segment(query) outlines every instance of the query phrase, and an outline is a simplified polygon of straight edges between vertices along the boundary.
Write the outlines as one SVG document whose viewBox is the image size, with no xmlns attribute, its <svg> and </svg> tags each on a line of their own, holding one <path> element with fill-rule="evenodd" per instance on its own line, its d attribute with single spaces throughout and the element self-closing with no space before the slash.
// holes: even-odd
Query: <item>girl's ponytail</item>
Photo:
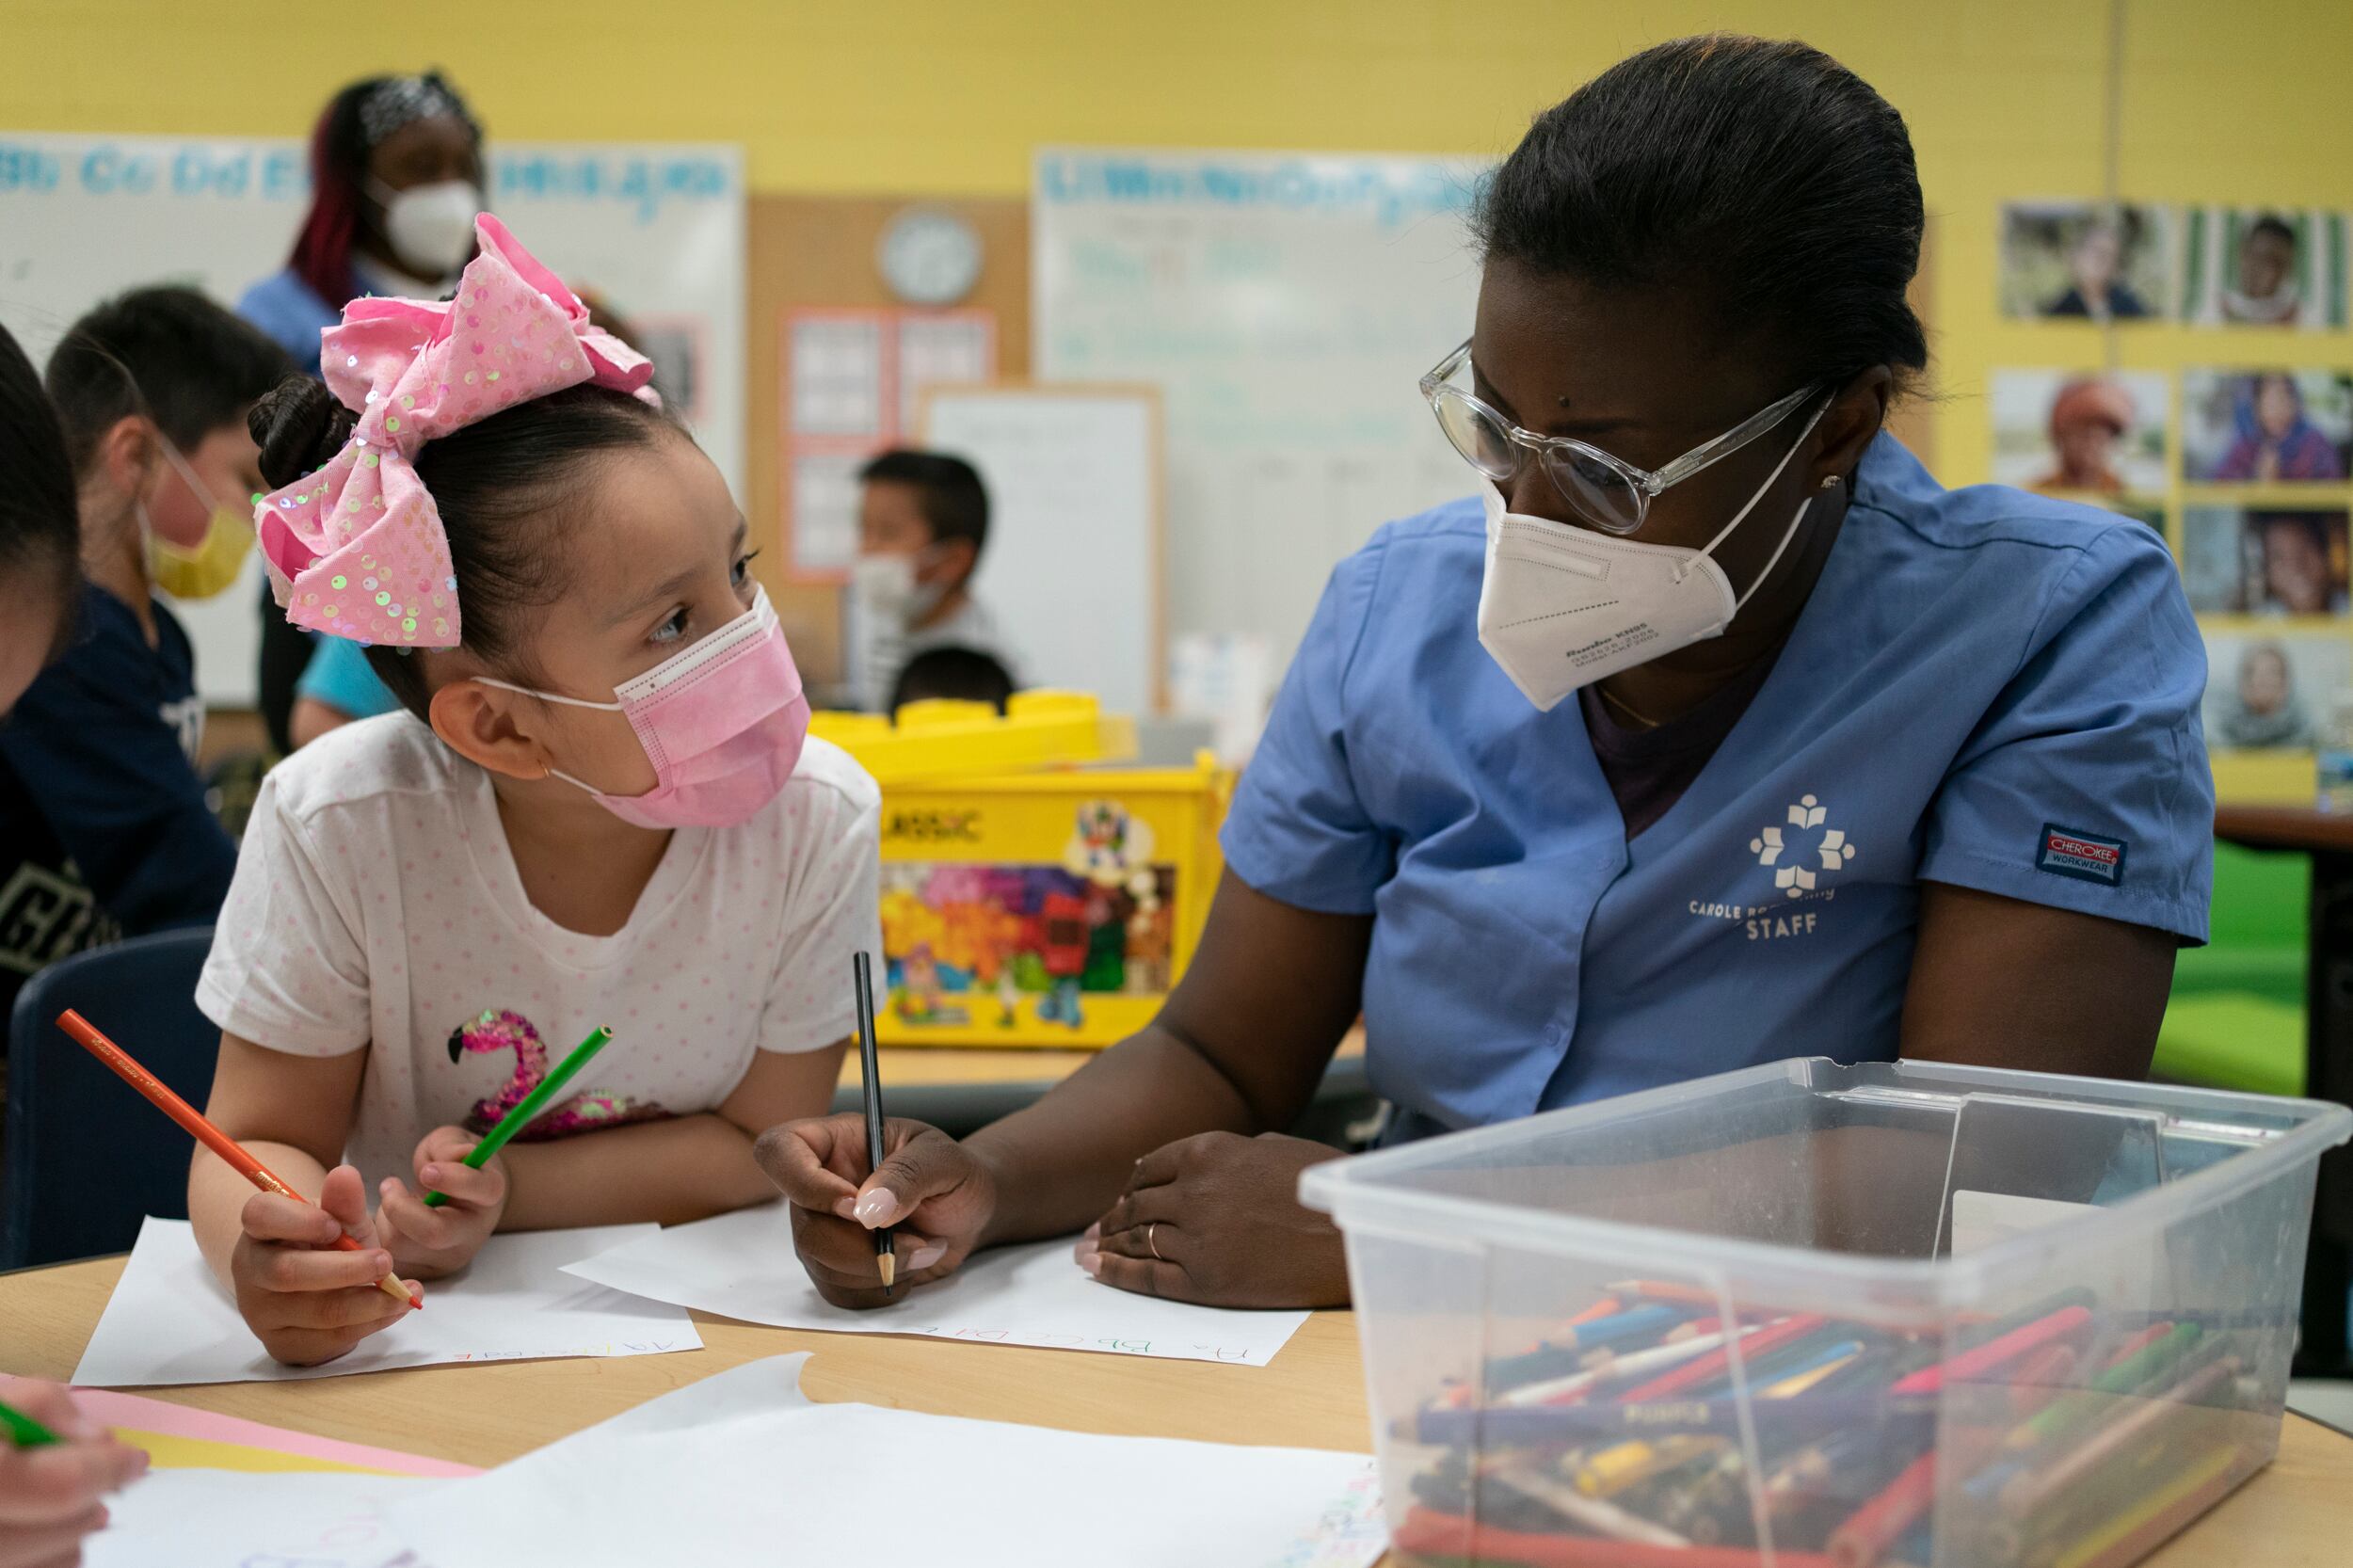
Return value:
<svg viewBox="0 0 2353 1568">
<path fill-rule="evenodd" d="M 253 405 L 248 415 L 248 428 L 260 450 L 259 466 L 264 478 L 273 489 L 282 488 L 325 466 L 348 442 L 359 415 L 343 405 L 321 380 L 297 375 L 285 379 Z"/>
</svg>

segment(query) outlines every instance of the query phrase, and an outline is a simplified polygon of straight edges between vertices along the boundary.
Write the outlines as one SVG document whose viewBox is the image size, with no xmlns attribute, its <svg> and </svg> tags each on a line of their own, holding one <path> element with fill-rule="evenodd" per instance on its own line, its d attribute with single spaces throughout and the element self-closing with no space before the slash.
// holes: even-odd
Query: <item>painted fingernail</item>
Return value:
<svg viewBox="0 0 2353 1568">
<path fill-rule="evenodd" d="M 1101 1230 L 1101 1224 L 1099 1220 L 1089 1225 L 1083 1233 L 1083 1240 L 1087 1241 L 1095 1241 L 1099 1240 Z"/>
<path fill-rule="evenodd" d="M 856 1200 L 852 1197 L 846 1196 L 838 1200 L 833 1207 L 833 1212 L 843 1219 L 856 1219 Z"/>
<path fill-rule="evenodd" d="M 858 1222 L 870 1228 L 874 1228 L 889 1222 L 897 1211 L 897 1203 L 894 1195 L 886 1190 L 878 1188 L 868 1192 L 857 1199 L 853 1213 Z"/>
<path fill-rule="evenodd" d="M 1101 1254 L 1096 1249 L 1086 1249 L 1079 1253 L 1077 1260 L 1080 1267 L 1091 1276 L 1099 1277 L 1101 1267 Z"/>
<path fill-rule="evenodd" d="M 919 1248 L 907 1260 L 910 1272 L 933 1266 L 944 1256 L 947 1250 L 945 1243 L 934 1242 Z"/>
</svg>

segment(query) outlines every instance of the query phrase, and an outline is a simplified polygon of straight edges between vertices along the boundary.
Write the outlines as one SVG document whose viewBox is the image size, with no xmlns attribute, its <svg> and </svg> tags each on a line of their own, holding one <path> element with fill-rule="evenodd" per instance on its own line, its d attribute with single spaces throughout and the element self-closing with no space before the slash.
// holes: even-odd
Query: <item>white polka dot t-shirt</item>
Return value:
<svg viewBox="0 0 2353 1568">
<path fill-rule="evenodd" d="M 598 1025 L 611 1026 L 615 1038 L 532 1127 L 539 1136 L 717 1109 L 761 1049 L 796 1053 L 830 1045 L 853 1032 L 852 952 L 878 952 L 878 790 L 868 775 L 840 748 L 811 737 L 787 789 L 754 819 L 735 828 L 678 828 L 623 931 L 602 937 L 568 932 L 529 904 L 512 858 L 488 777 L 404 712 L 341 728 L 275 768 L 264 781 L 196 1000 L 221 1029 L 272 1049 L 311 1057 L 371 1050 L 346 1154 L 372 1185 L 389 1174 L 408 1176 L 416 1142 L 441 1124 L 489 1126 Z"/>
</svg>

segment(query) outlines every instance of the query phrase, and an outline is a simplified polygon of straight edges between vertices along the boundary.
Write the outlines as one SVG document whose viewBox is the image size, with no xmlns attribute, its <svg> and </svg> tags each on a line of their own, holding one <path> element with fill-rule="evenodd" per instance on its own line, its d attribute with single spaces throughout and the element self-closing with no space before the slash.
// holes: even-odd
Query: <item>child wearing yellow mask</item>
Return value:
<svg viewBox="0 0 2353 1568">
<path fill-rule="evenodd" d="M 203 722 L 189 639 L 157 590 L 197 596 L 227 588 L 252 544 L 248 499 L 263 487 L 245 413 L 287 369 L 284 353 L 251 327 L 191 289 L 136 290 L 98 307 L 71 328 L 51 355 L 45 383 L 62 424 L 76 487 L 82 585 L 61 657 L 30 684 L 0 735 L 0 1009 L 10 1005 L 24 976 L 63 956 L 118 936 L 213 922 L 233 872 L 235 848 L 210 811 L 195 764 Z"/>
</svg>

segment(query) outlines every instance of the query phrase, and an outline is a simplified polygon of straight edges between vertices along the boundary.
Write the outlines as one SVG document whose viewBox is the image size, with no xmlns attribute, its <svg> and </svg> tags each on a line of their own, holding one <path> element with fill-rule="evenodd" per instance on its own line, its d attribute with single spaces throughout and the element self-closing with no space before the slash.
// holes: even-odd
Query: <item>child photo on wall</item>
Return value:
<svg viewBox="0 0 2353 1568">
<path fill-rule="evenodd" d="M 2168 210 L 2160 206 L 2072 201 L 2010 202 L 2003 210 L 1999 287 L 2004 314 L 2017 318 L 2077 319 L 2125 321 L 2162 318 L 2170 296 L 2170 235 Z"/>
<path fill-rule="evenodd" d="M 2166 487 L 2168 388 L 2162 374 L 2139 372 L 2108 373 L 2032 369 L 1994 371 L 1989 399 L 1993 421 L 1994 481 L 2048 493 L 2101 498 L 2161 493 Z"/>
<path fill-rule="evenodd" d="M 2343 509 L 2190 507 L 2184 513 L 2181 567 L 2193 609 L 2202 614 L 2309 617 L 2338 616 L 2346 614 L 2348 580 L 2347 512 Z"/>
<path fill-rule="evenodd" d="M 2206 638 L 2210 672 L 2203 717 L 2209 748 L 2219 750 L 2310 750 L 2317 741 L 2319 721 L 2345 682 L 2353 649 L 2342 635 L 2333 632 L 2242 634 L 2209 632 Z"/>
<path fill-rule="evenodd" d="M 2353 376 L 2334 370 L 2190 370 L 2184 374 L 2185 477 L 2191 482 L 2275 484 L 2344 481 L 2353 456 Z"/>
<path fill-rule="evenodd" d="M 2182 306 L 2183 319 L 2201 325 L 2268 326 L 2317 330 L 2345 328 L 2347 321 L 2347 226 L 2345 213 L 2308 209 L 2217 207 L 2191 208 L 2185 216 Z"/>
</svg>

